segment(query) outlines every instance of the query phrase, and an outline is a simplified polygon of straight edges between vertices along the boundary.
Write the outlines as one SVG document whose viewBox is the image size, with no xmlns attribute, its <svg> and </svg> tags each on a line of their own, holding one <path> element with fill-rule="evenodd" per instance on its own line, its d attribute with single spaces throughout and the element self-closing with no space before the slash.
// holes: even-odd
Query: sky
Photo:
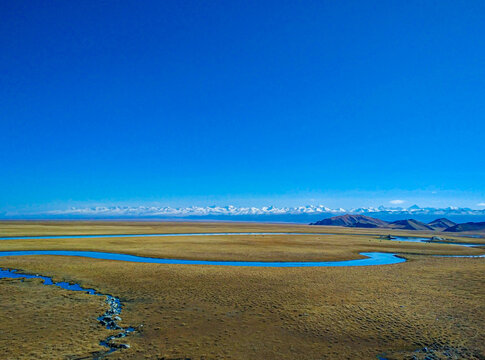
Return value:
<svg viewBox="0 0 485 360">
<path fill-rule="evenodd" d="M 392 205 L 451 206 L 485 208 L 485 1 L 209 1 L 166 1 L 55 1 L 0 1 L 0 212 L 27 212 L 76 206 L 156 204 L 170 206 L 211 205 L 237 205 L 241 206 L 325 204 L 332 207 Z"/>
</svg>

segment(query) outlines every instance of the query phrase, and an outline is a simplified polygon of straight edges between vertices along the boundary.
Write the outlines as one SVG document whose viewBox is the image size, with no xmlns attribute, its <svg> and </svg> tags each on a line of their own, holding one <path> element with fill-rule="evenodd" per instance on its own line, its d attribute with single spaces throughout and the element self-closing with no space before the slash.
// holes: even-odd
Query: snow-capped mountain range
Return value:
<svg viewBox="0 0 485 360">
<path fill-rule="evenodd" d="M 144 206 L 138 206 L 134 207 L 126 206 L 74 208 L 50 211 L 43 214 L 54 216 L 73 216 L 114 217 L 158 217 L 162 218 L 179 217 L 232 216 L 279 215 L 294 215 L 343 214 L 371 214 L 408 215 L 435 215 L 439 216 L 452 215 L 485 215 L 485 209 L 480 210 L 468 208 L 450 207 L 444 208 L 420 207 L 416 205 L 407 208 L 395 207 L 364 207 L 348 209 L 340 208 L 331 208 L 321 205 L 311 205 L 295 207 L 276 207 L 272 206 L 256 207 L 239 207 L 231 206 L 212 206 L 200 207 L 196 206 L 176 208 L 170 207 Z"/>
</svg>

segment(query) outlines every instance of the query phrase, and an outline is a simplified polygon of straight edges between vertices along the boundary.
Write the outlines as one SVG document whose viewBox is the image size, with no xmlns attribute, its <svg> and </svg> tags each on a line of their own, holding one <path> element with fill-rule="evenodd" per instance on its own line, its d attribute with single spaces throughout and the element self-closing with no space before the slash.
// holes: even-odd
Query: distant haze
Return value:
<svg viewBox="0 0 485 360">
<path fill-rule="evenodd" d="M 216 206 L 200 207 L 196 206 L 181 208 L 147 206 L 129 207 L 94 207 L 65 209 L 25 214 L 4 214 L 2 218 L 20 219 L 24 218 L 43 219 L 123 219 L 198 220 L 241 221 L 276 222 L 285 222 L 308 223 L 334 216 L 348 213 L 355 214 L 363 214 L 384 220 L 389 221 L 411 218 L 425 222 L 444 217 L 456 222 L 481 221 L 485 220 L 485 210 L 453 207 L 441 208 L 421 207 L 414 205 L 407 208 L 381 206 L 376 208 L 372 207 L 351 208 L 347 209 L 341 208 L 330 208 L 322 205 L 316 206 L 308 205 L 296 207 L 254 207 Z"/>
</svg>

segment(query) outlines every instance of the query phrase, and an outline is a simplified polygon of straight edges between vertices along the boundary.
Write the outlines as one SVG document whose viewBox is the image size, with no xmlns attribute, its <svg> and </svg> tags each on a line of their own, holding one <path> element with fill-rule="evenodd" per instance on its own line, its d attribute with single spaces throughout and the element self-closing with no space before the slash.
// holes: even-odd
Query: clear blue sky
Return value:
<svg viewBox="0 0 485 360">
<path fill-rule="evenodd" d="M 0 10 L 0 211 L 19 211 L 90 204 L 241 205 L 322 203 L 331 206 L 366 206 L 402 198 L 407 204 L 476 206 L 485 200 L 485 1 L 225 1 L 1 1 Z"/>
</svg>

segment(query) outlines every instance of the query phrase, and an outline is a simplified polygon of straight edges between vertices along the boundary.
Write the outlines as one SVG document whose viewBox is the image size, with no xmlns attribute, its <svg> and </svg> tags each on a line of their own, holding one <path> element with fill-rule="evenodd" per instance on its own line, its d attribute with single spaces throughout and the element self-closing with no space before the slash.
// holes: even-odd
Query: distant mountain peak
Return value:
<svg viewBox="0 0 485 360">
<path fill-rule="evenodd" d="M 382 220 L 370 217 L 363 215 L 355 215 L 347 214 L 333 217 L 316 222 L 310 225 L 342 226 L 349 227 L 374 228 L 385 227 L 389 224 Z"/>
<path fill-rule="evenodd" d="M 461 224 L 457 224 L 444 230 L 444 231 L 449 232 L 463 232 L 467 231 L 472 232 L 480 232 L 484 233 L 485 231 L 485 222 L 469 222 Z"/>
<path fill-rule="evenodd" d="M 440 218 L 428 223 L 428 225 L 437 230 L 444 230 L 451 227 L 456 225 L 456 223 L 452 221 L 445 218 Z"/>
<path fill-rule="evenodd" d="M 359 215 L 345 214 L 321 220 L 309 225 L 334 226 L 366 228 L 381 228 L 402 230 L 423 231 L 436 231 L 459 232 L 465 231 L 476 232 L 485 232 L 485 222 L 472 222 L 461 224 L 457 224 L 445 218 L 440 218 L 435 220 L 428 224 L 422 222 L 415 219 L 410 219 L 398 220 L 393 222 L 389 222 L 363 215 Z"/>
<path fill-rule="evenodd" d="M 83 208 L 69 208 L 35 213 L 44 217 L 104 217 L 155 217 L 166 218 L 179 217 L 224 216 L 291 215 L 310 215 L 327 214 L 342 215 L 347 213 L 354 215 L 387 216 L 413 217 L 418 215 L 435 216 L 440 219 L 449 216 L 459 216 L 463 215 L 472 216 L 480 216 L 482 220 L 485 215 L 485 209 L 458 208 L 454 207 L 442 208 L 421 207 L 414 205 L 406 209 L 398 207 L 373 206 L 348 209 L 327 207 L 323 205 L 311 205 L 291 207 L 264 206 L 260 207 L 250 206 L 245 207 L 229 205 L 223 206 L 213 205 L 209 206 L 193 206 L 176 208 L 168 206 L 95 206 Z M 11 215 L 7 213 L 5 217 Z"/>
<path fill-rule="evenodd" d="M 407 219 L 405 220 L 401 220 L 395 221 L 391 223 L 390 224 L 392 228 L 407 230 L 417 230 L 434 231 L 435 229 L 427 224 L 424 223 L 414 219 Z"/>
</svg>

